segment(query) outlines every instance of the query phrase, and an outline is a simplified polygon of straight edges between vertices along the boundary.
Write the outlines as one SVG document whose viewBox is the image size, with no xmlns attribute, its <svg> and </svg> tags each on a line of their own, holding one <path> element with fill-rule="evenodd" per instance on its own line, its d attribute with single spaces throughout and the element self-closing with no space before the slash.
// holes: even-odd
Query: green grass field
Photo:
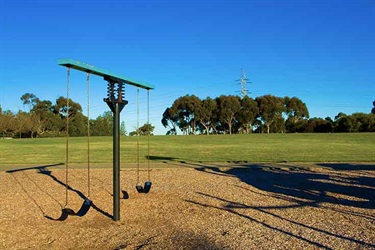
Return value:
<svg viewBox="0 0 375 250">
<path fill-rule="evenodd" d="M 153 161 L 200 162 L 310 162 L 375 162 L 375 133 L 339 133 L 335 134 L 268 134 L 197 136 L 150 136 L 150 156 Z M 65 162 L 65 138 L 47 138 L 43 139 L 18 139 L 0 140 L 0 165 L 18 164 L 53 164 Z M 112 163 L 112 137 L 91 137 L 90 147 L 91 151 L 90 161 L 94 163 Z M 83 163 L 87 161 L 87 143 L 86 138 L 70 138 L 70 163 Z M 136 163 L 137 137 L 121 137 L 121 163 Z M 147 137 L 140 137 L 140 162 L 146 162 L 147 148 Z"/>
</svg>

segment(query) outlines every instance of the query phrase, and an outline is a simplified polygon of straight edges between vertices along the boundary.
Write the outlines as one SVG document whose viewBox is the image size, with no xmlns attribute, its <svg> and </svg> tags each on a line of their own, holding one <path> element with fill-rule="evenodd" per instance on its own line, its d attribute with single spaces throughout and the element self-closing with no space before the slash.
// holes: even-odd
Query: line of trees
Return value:
<svg viewBox="0 0 375 250">
<path fill-rule="evenodd" d="M 329 117 L 323 118 L 310 118 L 306 104 L 297 97 L 279 97 L 271 95 L 260 96 L 254 99 L 247 96 L 241 99 L 237 96 L 229 95 L 223 95 L 213 99 L 209 97 L 203 100 L 193 95 L 186 95 L 175 100 L 171 107 L 167 108 L 162 115 L 162 125 L 169 129 L 167 134 L 176 135 L 180 129 L 183 134 L 224 134 L 241 133 L 245 134 L 254 133 L 301 133 L 305 132 L 312 133 L 317 132 L 321 133 L 342 132 L 375 132 L 375 100 L 370 114 L 356 113 L 349 115 L 340 112 L 333 119 Z M 63 97 L 58 97 L 54 103 L 48 100 L 41 100 L 33 94 L 27 93 L 20 98 L 28 112 L 19 110 L 16 114 L 8 110 L 4 111 L 0 108 L 0 137 L 54 137 L 66 135 L 66 116 L 69 115 L 69 136 L 87 136 L 87 123 L 88 119 L 83 113 L 81 105 L 69 99 L 69 111 L 67 105 L 67 99 Z M 113 117 L 111 111 L 107 111 L 95 119 L 90 119 L 90 136 L 112 136 L 112 125 Z M 129 135 L 152 135 L 155 127 L 150 124 L 145 124 L 134 131 L 130 132 Z M 121 135 L 127 135 L 125 123 L 121 122 Z"/>
<path fill-rule="evenodd" d="M 247 134 L 252 133 L 300 133 L 307 132 L 311 133 L 316 132 L 324 133 L 337 132 L 375 132 L 375 100 L 373 103 L 374 107 L 371 113 L 356 113 L 349 115 L 340 112 L 333 120 L 329 117 L 324 118 L 309 118 L 309 113 L 306 105 L 303 101 L 296 97 L 279 97 L 271 95 L 260 96 L 253 99 L 247 96 L 241 99 L 237 96 L 229 95 L 223 95 L 214 99 L 208 97 L 202 100 L 194 95 L 186 95 L 175 100 L 171 107 L 168 108 L 164 111 L 161 122 L 164 127 L 169 129 L 167 134 L 176 135 L 179 128 L 183 134 L 222 134 L 243 133 Z"/>
<path fill-rule="evenodd" d="M 2 137 L 32 137 L 51 137 L 66 136 L 66 116 L 69 115 L 69 136 L 83 136 L 87 135 L 87 124 L 88 118 L 83 113 L 82 106 L 69 98 L 69 110 L 67 106 L 67 99 L 63 97 L 58 97 L 54 104 L 48 100 L 41 100 L 31 93 L 27 93 L 21 96 L 22 104 L 30 111 L 18 111 L 16 114 L 8 110 L 4 111 L 0 108 L 0 133 Z M 107 111 L 95 119 L 90 119 L 90 135 L 95 136 L 103 136 L 112 135 L 112 129 L 113 117 L 111 111 Z M 125 125 L 124 121 L 121 125 L 121 134 L 125 135 L 126 133 Z"/>
</svg>

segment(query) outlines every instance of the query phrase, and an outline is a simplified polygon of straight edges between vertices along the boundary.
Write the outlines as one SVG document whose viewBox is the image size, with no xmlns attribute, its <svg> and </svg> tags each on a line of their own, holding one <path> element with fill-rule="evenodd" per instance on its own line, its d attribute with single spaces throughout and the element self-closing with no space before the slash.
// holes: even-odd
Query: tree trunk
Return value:
<svg viewBox="0 0 375 250">
<path fill-rule="evenodd" d="M 204 122 L 200 122 L 203 127 L 204 125 L 204 127 L 206 130 L 206 134 L 209 135 L 209 126 L 207 126 Z"/>
<path fill-rule="evenodd" d="M 231 132 L 232 127 L 232 123 L 234 119 L 234 117 L 231 117 L 230 120 L 227 121 L 227 122 L 229 129 L 229 134 L 232 134 L 232 130 Z"/>
<path fill-rule="evenodd" d="M 217 130 L 215 126 L 210 126 L 212 127 L 215 134 L 217 134 Z"/>
</svg>

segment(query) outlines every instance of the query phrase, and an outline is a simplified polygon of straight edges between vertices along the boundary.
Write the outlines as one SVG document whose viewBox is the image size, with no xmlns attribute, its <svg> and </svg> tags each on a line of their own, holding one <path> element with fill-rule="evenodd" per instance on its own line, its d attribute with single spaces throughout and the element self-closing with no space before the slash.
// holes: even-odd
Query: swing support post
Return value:
<svg viewBox="0 0 375 250">
<path fill-rule="evenodd" d="M 113 196 L 114 194 L 113 203 L 113 219 L 115 220 L 119 220 L 120 218 L 120 132 L 119 134 L 120 128 L 120 114 L 119 103 L 116 103 L 116 106 L 113 118 Z"/>
<path fill-rule="evenodd" d="M 113 218 L 115 221 L 120 220 L 120 137 L 119 128 L 120 118 L 119 103 L 116 103 L 116 106 L 115 111 L 113 115 Z"/>
<path fill-rule="evenodd" d="M 93 66 L 92 65 L 67 58 L 68 59 L 59 59 L 58 62 L 59 65 L 85 72 L 95 75 L 103 77 L 108 84 L 107 87 L 107 98 L 103 98 L 113 113 L 113 220 L 117 221 L 120 220 L 120 114 L 122 110 L 128 103 L 125 99 L 125 84 L 130 85 L 149 90 L 154 88 L 154 86 L 146 83 L 141 83 L 137 81 L 130 80 L 118 74 L 115 74 L 109 71 Z"/>
<path fill-rule="evenodd" d="M 108 82 L 107 89 L 107 98 L 104 98 L 104 103 L 105 101 L 113 113 L 113 220 L 120 220 L 120 113 L 125 106 L 129 102 L 124 99 L 125 95 L 124 84 L 122 83 L 116 82 L 108 78 L 103 78 Z"/>
<path fill-rule="evenodd" d="M 115 111 L 113 114 L 113 218 L 115 221 L 120 220 L 120 132 L 119 134 L 120 128 L 120 112 L 121 112 L 119 103 L 115 103 Z"/>
</svg>

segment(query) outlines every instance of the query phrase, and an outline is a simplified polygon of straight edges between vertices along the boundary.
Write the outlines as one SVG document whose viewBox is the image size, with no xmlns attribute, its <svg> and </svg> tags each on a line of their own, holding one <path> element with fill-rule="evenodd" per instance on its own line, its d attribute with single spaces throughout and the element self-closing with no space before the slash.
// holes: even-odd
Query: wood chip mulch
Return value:
<svg viewBox="0 0 375 250">
<path fill-rule="evenodd" d="M 90 197 L 94 205 L 84 217 L 70 215 L 62 220 L 58 220 L 65 205 L 65 172 L 63 166 L 31 168 L 22 171 L 0 172 L 0 249 L 375 249 L 375 164 L 323 164 L 319 165 L 283 164 L 263 164 L 209 165 L 178 163 L 171 165 L 166 164 L 152 169 L 151 176 L 153 185 L 149 194 L 137 193 L 135 188 L 136 180 L 136 169 L 125 169 L 121 171 L 122 188 L 127 191 L 129 198 L 121 200 L 121 221 L 112 221 L 112 168 L 96 168 L 91 170 Z M 87 195 L 87 174 L 85 169 L 78 168 L 69 170 L 68 208 L 78 211 L 82 203 L 82 197 Z M 143 183 L 147 176 L 147 171 L 141 171 L 140 175 Z"/>
</svg>

